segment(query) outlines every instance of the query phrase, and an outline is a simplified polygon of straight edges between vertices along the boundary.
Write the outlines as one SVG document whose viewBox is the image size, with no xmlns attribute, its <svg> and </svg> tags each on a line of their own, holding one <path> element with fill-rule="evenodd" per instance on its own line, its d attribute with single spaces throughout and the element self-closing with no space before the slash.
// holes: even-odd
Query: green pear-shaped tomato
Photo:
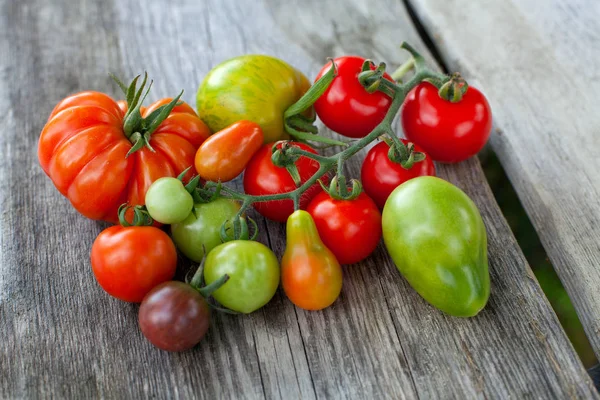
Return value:
<svg viewBox="0 0 600 400">
<path fill-rule="evenodd" d="M 453 316 L 466 317 L 474 316 L 486 305 L 490 291 L 490 281 L 488 269 L 486 230 L 478 209 L 471 199 L 457 187 L 439 178 L 427 176 L 423 176 L 408 181 L 397 187 L 391 194 L 385 204 L 382 217 L 384 243 L 398 269 L 416 291 L 427 301 L 439 309 Z"/>
<path fill-rule="evenodd" d="M 211 70 L 200 85 L 197 94 L 197 107 L 199 116 L 209 127 L 213 133 L 218 131 L 240 120 L 249 120 L 259 124 L 263 130 L 264 138 L 264 143 L 271 143 L 283 139 L 289 138 L 284 129 L 284 120 L 283 116 L 286 109 L 297 101 L 308 89 L 311 85 L 307 78 L 300 72 L 282 60 L 264 55 L 243 55 L 223 62 Z"/>
<path fill-rule="evenodd" d="M 190 213 L 186 219 L 179 223 L 171 225 L 171 236 L 177 248 L 187 257 L 193 261 L 200 263 L 204 255 L 204 248 L 208 253 L 215 247 L 222 243 L 220 234 L 222 224 L 235 216 L 240 208 L 239 203 L 222 197 L 208 203 L 194 204 L 194 212 Z"/>
<path fill-rule="evenodd" d="M 250 313 L 257 310 L 269 302 L 276 292 L 280 279 L 280 267 L 276 256 L 269 248 L 259 242 L 248 240 L 234 240 L 221 244 L 208 253 L 203 272 L 207 286 L 227 273 L 229 280 L 213 293 L 214 298 L 222 305 L 232 310 L 244 313 Z"/>
</svg>

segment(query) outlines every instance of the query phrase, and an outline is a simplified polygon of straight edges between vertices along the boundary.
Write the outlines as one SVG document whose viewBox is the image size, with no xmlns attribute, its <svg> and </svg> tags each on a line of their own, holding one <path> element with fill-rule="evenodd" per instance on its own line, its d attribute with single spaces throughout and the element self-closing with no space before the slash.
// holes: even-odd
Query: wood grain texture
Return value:
<svg viewBox="0 0 600 400">
<path fill-rule="evenodd" d="M 519 1 L 411 0 L 451 68 L 464 71 L 469 79 L 481 87 L 491 100 L 496 127 L 491 142 L 533 223 L 548 254 L 578 312 L 597 357 L 600 357 L 600 242 L 600 116 L 596 108 L 600 84 L 597 67 L 600 62 L 600 32 L 597 21 L 600 16 L 600 2 L 580 0 L 565 2 L 552 0 L 543 2 L 532 0 Z M 456 18 L 462 18 L 460 26 L 454 24 Z"/>
<path fill-rule="evenodd" d="M 107 70 L 128 78 L 146 69 L 155 80 L 150 101 L 185 89 L 184 99 L 192 103 L 198 82 L 218 62 L 243 53 L 267 53 L 285 59 L 313 77 L 326 57 L 355 52 L 397 65 L 405 58 L 396 47 L 403 38 L 424 49 L 400 2 L 385 1 L 386 14 L 378 12 L 365 1 L 289 1 L 284 8 L 278 1 L 151 1 L 118 2 L 89 0 L 73 3 L 67 0 L 2 1 L 0 16 L 0 106 L 6 111 L 0 143 L 0 204 L 3 210 L 0 225 L 0 398 L 305 398 L 597 398 L 596 392 L 527 265 L 493 199 L 477 160 L 452 167 L 440 167 L 440 174 L 465 190 L 479 206 L 488 229 L 492 292 L 488 307 L 475 319 L 448 318 L 425 303 L 399 275 L 381 245 L 366 263 L 346 267 L 343 294 L 334 306 L 320 313 L 296 309 L 280 292 L 267 307 L 249 316 L 215 315 L 208 337 L 194 350 L 177 355 L 159 351 L 146 342 L 137 328 L 137 307 L 110 298 L 96 285 L 87 260 L 93 239 L 105 225 L 83 219 L 61 197 L 36 163 L 37 136 L 56 101 L 77 90 L 94 89 L 117 95 L 117 89 L 106 75 Z M 280 257 L 285 246 L 283 226 L 258 219 L 264 228 L 259 240 L 270 245 Z M 350 174 L 358 176 L 360 162 L 357 158 L 347 166 Z"/>
</svg>

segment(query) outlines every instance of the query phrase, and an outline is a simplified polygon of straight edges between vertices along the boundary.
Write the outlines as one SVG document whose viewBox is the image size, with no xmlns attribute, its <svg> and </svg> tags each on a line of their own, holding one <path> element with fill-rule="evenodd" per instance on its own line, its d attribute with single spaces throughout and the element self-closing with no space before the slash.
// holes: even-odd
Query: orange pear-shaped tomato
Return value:
<svg viewBox="0 0 600 400">
<path fill-rule="evenodd" d="M 330 306 L 339 296 L 342 286 L 342 269 L 334 255 L 323 243 L 320 238 L 312 216 L 307 211 L 297 210 L 287 219 L 287 242 L 282 261 L 282 286 L 288 298 L 298 307 L 309 310 L 319 310 Z"/>
<path fill-rule="evenodd" d="M 263 133 L 261 127 L 254 122 L 242 120 L 235 123 L 214 134 L 207 139 L 198 150 L 195 157 L 195 166 L 197 171 L 201 178 L 210 181 L 217 181 L 226 182 L 231 180 L 238 176 L 244 169 L 251 158 L 261 147 L 263 143 Z"/>
</svg>

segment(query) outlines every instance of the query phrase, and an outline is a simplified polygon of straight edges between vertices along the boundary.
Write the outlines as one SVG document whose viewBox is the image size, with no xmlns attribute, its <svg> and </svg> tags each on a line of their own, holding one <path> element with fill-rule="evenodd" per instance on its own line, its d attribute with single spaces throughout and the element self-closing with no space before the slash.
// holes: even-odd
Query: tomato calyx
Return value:
<svg viewBox="0 0 600 400">
<path fill-rule="evenodd" d="M 198 175 L 193 176 L 186 185 L 184 178 L 192 167 L 188 167 L 177 176 L 177 179 L 183 183 L 186 190 L 191 194 L 195 204 L 203 204 L 211 202 L 219 197 L 222 186 L 221 182 L 206 182 L 202 187 L 201 182 L 201 177 Z M 193 208 L 191 212 L 195 213 L 195 208 Z"/>
<path fill-rule="evenodd" d="M 118 217 L 120 225 L 124 227 L 139 226 L 152 226 L 154 222 L 153 218 L 150 215 L 145 206 L 135 205 L 137 206 L 132 206 L 124 202 L 118 209 Z M 133 212 L 133 218 L 131 224 L 127 219 L 127 212 L 131 209 Z"/>
<path fill-rule="evenodd" d="M 302 181 L 296 163 L 300 157 L 300 154 L 293 154 L 291 150 L 293 148 L 288 141 L 281 141 L 274 144 L 272 148 L 272 154 L 271 159 L 274 165 L 278 167 L 286 168 L 297 188 L 301 185 Z"/>
<path fill-rule="evenodd" d="M 335 175 L 332 179 L 328 188 L 320 179 L 318 181 L 324 191 L 329 194 L 330 197 L 336 200 L 353 200 L 357 198 L 363 191 L 361 182 L 356 179 L 351 179 L 351 188 L 347 185 L 345 176 L 341 175 Z"/>
<path fill-rule="evenodd" d="M 450 76 L 448 80 L 439 87 L 438 95 L 442 98 L 453 103 L 456 103 L 462 100 L 463 95 L 468 91 L 468 85 L 464 78 L 458 72 Z"/>
<path fill-rule="evenodd" d="M 126 97 L 127 107 L 127 111 L 123 119 L 123 132 L 132 144 L 131 148 L 126 155 L 126 157 L 145 147 L 154 153 L 155 151 L 150 144 L 150 138 L 152 134 L 158 127 L 170 114 L 175 106 L 181 104 L 179 100 L 183 93 L 183 90 L 170 102 L 158 108 L 144 118 L 141 116 L 141 107 L 152 86 L 153 81 L 151 81 L 146 89 L 148 75 L 145 71 L 144 77 L 139 88 L 136 86 L 141 75 L 136 76 L 128 86 L 126 85 L 113 74 L 109 74 L 121 89 Z"/>
<path fill-rule="evenodd" d="M 236 215 L 231 221 L 227 220 L 221 225 L 220 236 L 223 243 L 236 240 L 255 240 L 258 235 L 258 226 L 255 220 L 249 217 L 243 217 L 240 215 Z M 250 236 L 250 228 L 248 224 L 249 220 L 253 232 Z"/>
<path fill-rule="evenodd" d="M 424 153 L 415 151 L 413 142 L 406 145 L 394 135 L 390 135 L 389 137 L 384 137 L 381 139 L 389 145 L 388 158 L 393 162 L 401 165 L 404 169 L 408 170 L 413 167 L 415 163 L 425 160 L 426 156 Z"/>
<path fill-rule="evenodd" d="M 364 87 L 366 91 L 370 94 L 374 93 L 379 90 L 392 98 L 394 97 L 394 93 L 392 89 L 382 84 L 382 80 L 384 80 L 384 75 L 386 71 L 386 65 L 383 61 L 374 69 L 372 69 L 375 65 L 371 59 L 366 59 L 361 67 L 361 71 L 358 75 L 358 80 Z"/>
</svg>

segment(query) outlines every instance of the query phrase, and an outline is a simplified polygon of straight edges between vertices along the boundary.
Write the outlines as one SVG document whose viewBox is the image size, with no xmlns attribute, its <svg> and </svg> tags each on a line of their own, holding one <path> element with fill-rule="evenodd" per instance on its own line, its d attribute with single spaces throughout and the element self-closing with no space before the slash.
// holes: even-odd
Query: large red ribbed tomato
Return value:
<svg viewBox="0 0 600 400">
<path fill-rule="evenodd" d="M 88 218 L 116 222 L 118 206 L 126 202 L 135 205 L 144 204 L 145 193 L 153 181 L 163 176 L 176 176 L 188 167 L 193 166 L 196 150 L 211 133 L 190 106 L 184 103 L 175 106 L 170 113 L 152 133 L 148 128 L 149 121 L 137 123 L 135 130 L 143 135 L 145 128 L 150 135 L 148 142 L 152 149 L 145 146 L 127 156 L 133 145 L 132 141 L 125 135 L 124 124 L 126 105 L 120 104 L 107 95 L 99 92 L 87 91 L 70 96 L 60 102 L 52 112 L 40 136 L 38 150 L 38 156 L 41 166 L 60 192 L 70 200 L 75 209 Z M 155 110 L 171 102 L 168 98 L 157 101 L 147 108 L 141 108 L 141 117 L 156 117 Z"/>
</svg>

